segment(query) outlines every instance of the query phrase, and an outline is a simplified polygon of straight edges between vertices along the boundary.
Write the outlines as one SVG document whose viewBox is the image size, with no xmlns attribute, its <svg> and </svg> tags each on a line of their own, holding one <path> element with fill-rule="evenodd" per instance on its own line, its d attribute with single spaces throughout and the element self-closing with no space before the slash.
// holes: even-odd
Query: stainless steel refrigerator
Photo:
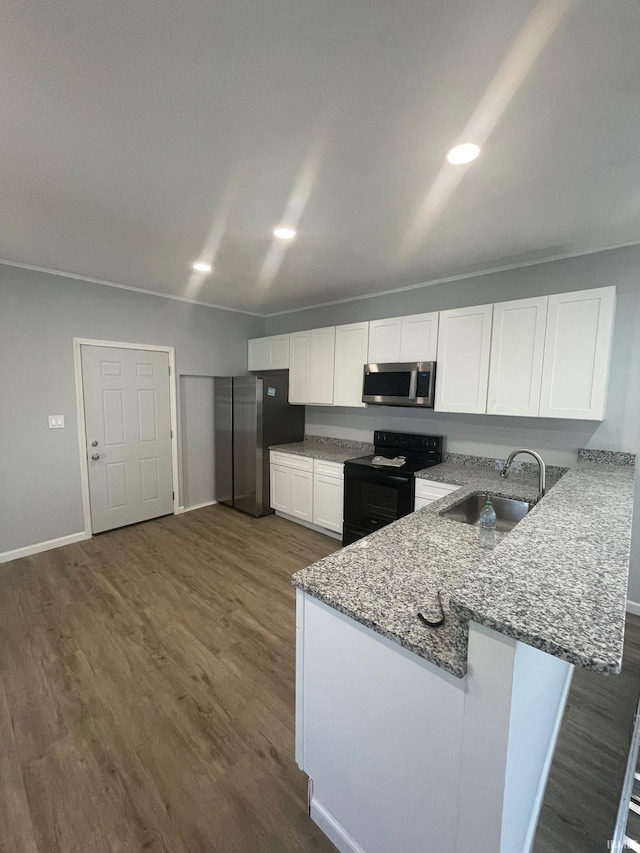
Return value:
<svg viewBox="0 0 640 853">
<path fill-rule="evenodd" d="M 217 501 L 257 517 L 270 513 L 269 446 L 278 444 L 301 441 L 304 435 L 304 407 L 288 405 L 288 373 L 214 378 L 215 492 Z"/>
</svg>

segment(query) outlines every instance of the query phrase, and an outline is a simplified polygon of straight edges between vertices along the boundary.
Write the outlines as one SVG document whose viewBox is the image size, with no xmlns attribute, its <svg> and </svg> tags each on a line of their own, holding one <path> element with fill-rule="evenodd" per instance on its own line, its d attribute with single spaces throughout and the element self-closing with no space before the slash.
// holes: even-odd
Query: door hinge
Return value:
<svg viewBox="0 0 640 853">
<path fill-rule="evenodd" d="M 310 776 L 308 779 L 307 802 L 307 810 L 310 817 L 311 814 L 311 805 L 313 797 L 313 780 Z"/>
<path fill-rule="evenodd" d="M 173 431 L 174 430 L 170 429 L 170 437 L 173 438 Z"/>
<path fill-rule="evenodd" d="M 172 499 L 175 500 L 175 491 L 173 491 L 172 494 Z"/>
<path fill-rule="evenodd" d="M 171 374 L 171 367 L 169 364 L 168 369 L 168 373 L 170 377 Z"/>
</svg>

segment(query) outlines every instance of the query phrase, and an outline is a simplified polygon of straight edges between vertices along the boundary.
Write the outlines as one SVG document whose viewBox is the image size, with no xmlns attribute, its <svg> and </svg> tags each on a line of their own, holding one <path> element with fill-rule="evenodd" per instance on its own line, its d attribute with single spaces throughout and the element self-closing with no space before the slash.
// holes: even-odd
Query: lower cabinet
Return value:
<svg viewBox="0 0 640 853">
<path fill-rule="evenodd" d="M 342 535 L 343 525 L 343 505 L 344 493 L 343 464 L 325 462 L 321 460 L 314 460 L 313 513 L 313 523 Z"/>
<path fill-rule="evenodd" d="M 275 452 L 270 453 L 270 504 L 273 509 L 307 522 L 313 522 L 313 459 Z"/>
<path fill-rule="evenodd" d="M 458 490 L 461 486 L 417 478 L 415 481 L 415 497 L 414 510 L 420 509 Z"/>
<path fill-rule="evenodd" d="M 270 504 L 274 510 L 298 520 L 312 524 L 337 534 L 342 534 L 343 520 L 343 465 L 305 457 L 271 451 L 270 456 Z"/>
</svg>

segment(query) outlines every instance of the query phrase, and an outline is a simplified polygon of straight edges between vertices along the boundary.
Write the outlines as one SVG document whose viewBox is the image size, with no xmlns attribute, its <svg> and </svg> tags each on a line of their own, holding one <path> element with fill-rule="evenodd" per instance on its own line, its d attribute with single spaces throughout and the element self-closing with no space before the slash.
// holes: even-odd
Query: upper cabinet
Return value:
<svg viewBox="0 0 640 853">
<path fill-rule="evenodd" d="M 296 404 L 306 404 L 309 400 L 310 362 L 311 348 L 311 331 L 305 331 L 290 334 L 290 359 L 289 382 L 289 402 Z"/>
<path fill-rule="evenodd" d="M 369 327 L 368 363 L 381 363 L 400 362 L 402 317 L 370 321 Z"/>
<path fill-rule="evenodd" d="M 492 414 L 530 416 L 537 416 L 539 411 L 545 340 L 545 332 L 548 297 L 540 297 L 499 303 L 494 305 L 487 407 L 487 413 Z"/>
<path fill-rule="evenodd" d="M 469 308 L 457 309 L 440 312 L 437 357 L 435 410 L 451 412 L 486 413 L 493 305 L 481 305 Z"/>
<path fill-rule="evenodd" d="M 337 326 L 335 330 L 335 358 L 333 400 L 334 406 L 365 407 L 362 401 L 363 383 L 363 369 L 367 361 L 369 338 L 369 322 Z"/>
<path fill-rule="evenodd" d="M 439 312 L 428 313 L 371 321 L 369 327 L 368 363 L 381 363 L 435 361 L 437 352 L 438 328 Z"/>
<path fill-rule="evenodd" d="M 290 339 L 289 402 L 297 404 L 324 405 L 333 405 L 334 368 L 335 356 L 335 326 L 314 330 L 292 333 Z"/>
<path fill-rule="evenodd" d="M 308 403 L 312 405 L 332 405 L 334 400 L 334 388 L 335 340 L 336 327 L 316 329 L 311 331 L 309 397 Z"/>
<path fill-rule="evenodd" d="M 439 312 L 427 313 L 402 317 L 400 345 L 400 362 L 425 362 L 436 361 L 437 355 L 438 332 L 439 324 Z"/>
<path fill-rule="evenodd" d="M 539 414 L 543 417 L 604 420 L 615 307 L 615 286 L 549 296 L 541 396 Z"/>
<path fill-rule="evenodd" d="M 248 371 L 263 371 L 285 369 L 289 369 L 289 354 L 290 338 L 289 334 L 254 339 L 248 340 Z"/>
<path fill-rule="evenodd" d="M 615 307 L 615 286 L 437 312 L 323 328 L 264 338 L 249 340 L 249 370 L 289 369 L 289 402 L 299 404 L 354 407 L 362 407 L 363 366 L 368 363 L 437 361 L 434 410 L 448 412 L 594 420 L 604 420 Z"/>
</svg>

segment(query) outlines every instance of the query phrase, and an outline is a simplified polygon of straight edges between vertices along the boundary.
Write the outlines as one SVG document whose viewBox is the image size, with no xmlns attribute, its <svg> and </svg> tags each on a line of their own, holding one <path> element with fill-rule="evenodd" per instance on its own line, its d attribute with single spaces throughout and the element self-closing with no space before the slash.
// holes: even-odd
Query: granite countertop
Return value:
<svg viewBox="0 0 640 853">
<path fill-rule="evenodd" d="M 347 460 L 374 453 L 374 444 L 310 435 L 305 435 L 302 442 L 270 446 L 269 450 L 296 455 L 303 456 L 336 463 L 343 463 Z"/>
<path fill-rule="evenodd" d="M 632 518 L 635 465 L 634 456 L 581 451 L 579 460 L 509 534 L 498 534 L 496 548 L 489 552 L 479 548 L 477 528 L 442 517 L 441 512 L 474 492 L 484 491 L 534 502 L 538 492 L 538 476 L 526 469 L 501 481 L 497 465 L 456 464 L 452 460 L 421 473 L 424 478 L 461 485 L 461 489 L 294 574 L 293 584 L 336 609 L 460 678 L 466 674 L 468 629 L 470 619 L 585 668 L 608 673 L 619 672 L 621 664 Z M 441 594 L 446 617 L 444 626 L 430 629 L 417 619 L 417 610 L 437 618 L 437 592 Z"/>
</svg>

